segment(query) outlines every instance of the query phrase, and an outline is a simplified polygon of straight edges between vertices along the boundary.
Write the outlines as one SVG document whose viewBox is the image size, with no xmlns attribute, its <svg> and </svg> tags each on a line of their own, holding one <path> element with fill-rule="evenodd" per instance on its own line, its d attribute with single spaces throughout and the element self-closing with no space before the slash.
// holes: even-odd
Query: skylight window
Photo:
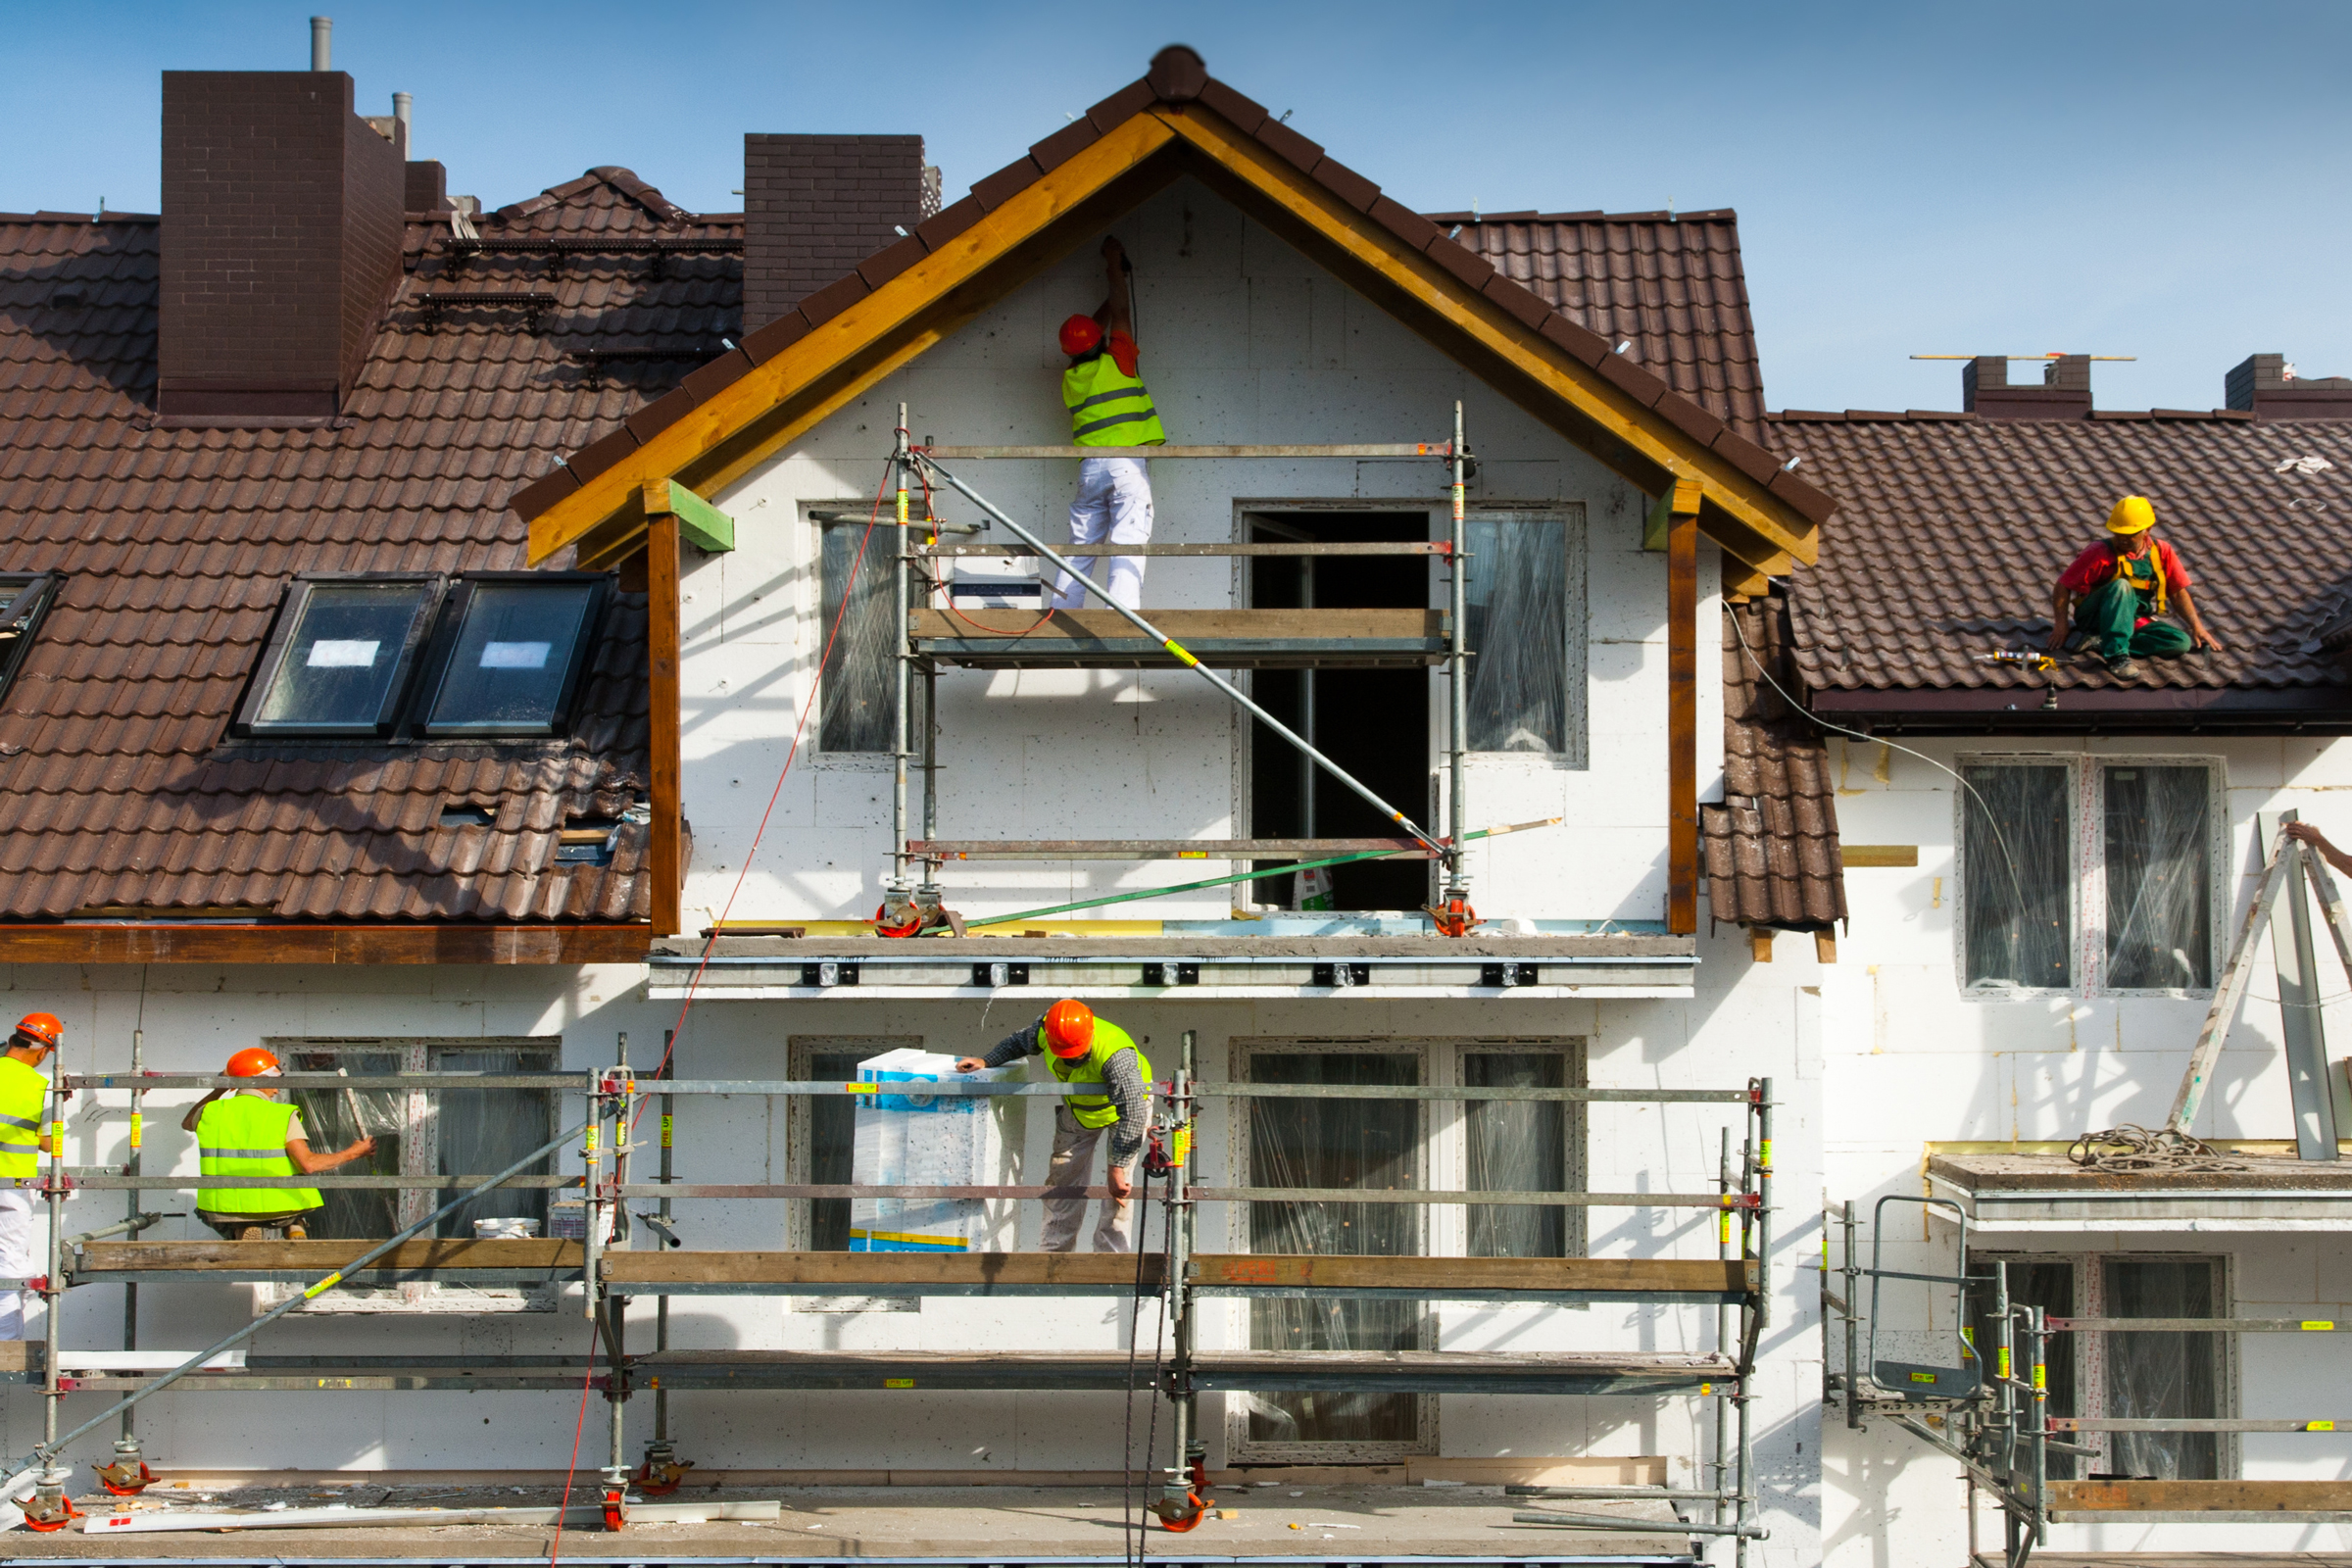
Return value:
<svg viewBox="0 0 2352 1568">
<path fill-rule="evenodd" d="M 0 574 L 0 696 L 4 696 L 24 659 L 62 579 L 54 572 L 34 574 Z"/>
<path fill-rule="evenodd" d="M 369 736 L 390 734 L 397 722 L 421 642 L 441 594 L 441 578 L 430 576 L 356 578 L 309 577 L 296 579 L 261 662 L 238 724 L 250 734 Z"/>
<path fill-rule="evenodd" d="M 457 629 L 417 729 L 425 736 L 551 736 L 564 728 L 612 582 L 606 573 L 475 573 L 460 581 L 447 617 Z"/>
</svg>

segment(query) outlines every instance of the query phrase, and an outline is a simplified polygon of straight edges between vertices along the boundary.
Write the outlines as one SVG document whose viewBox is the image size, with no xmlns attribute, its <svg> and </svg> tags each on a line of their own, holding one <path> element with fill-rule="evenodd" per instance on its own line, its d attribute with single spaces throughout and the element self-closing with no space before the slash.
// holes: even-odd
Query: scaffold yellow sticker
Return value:
<svg viewBox="0 0 2352 1568">
<path fill-rule="evenodd" d="M 2331 1320 L 2307 1320 L 2301 1322 L 2300 1327 L 2302 1331 L 2327 1332 L 2334 1331 L 2336 1324 Z"/>
</svg>

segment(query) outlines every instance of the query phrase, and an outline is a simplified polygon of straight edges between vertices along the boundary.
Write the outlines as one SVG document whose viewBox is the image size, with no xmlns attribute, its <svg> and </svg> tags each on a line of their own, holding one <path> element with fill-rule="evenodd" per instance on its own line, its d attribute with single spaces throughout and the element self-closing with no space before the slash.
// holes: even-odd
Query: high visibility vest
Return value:
<svg viewBox="0 0 2352 1568">
<path fill-rule="evenodd" d="M 202 1176 L 281 1177 L 297 1174 L 286 1149 L 289 1127 L 298 1110 L 294 1105 L 237 1092 L 206 1105 L 196 1125 Z M 196 1207 L 212 1212 L 272 1214 L 322 1207 L 322 1199 L 317 1190 L 270 1188 L 201 1189 Z"/>
<path fill-rule="evenodd" d="M 37 1176 L 41 1122 L 49 1090 L 49 1080 L 32 1067 L 13 1056 L 0 1055 L 0 1179 L 27 1179 Z"/>
<path fill-rule="evenodd" d="M 1166 436 L 1146 384 L 1139 377 L 1126 374 L 1107 350 L 1099 350 L 1071 365 L 1063 373 L 1063 398 L 1071 416 L 1073 443 L 1083 446 L 1130 446 L 1165 444 Z"/>
<path fill-rule="evenodd" d="M 1042 1021 L 1038 1030 L 1038 1046 L 1054 1077 L 1065 1083 L 1102 1083 L 1105 1063 L 1120 1051 L 1133 1051 L 1138 1069 L 1148 1086 L 1152 1078 L 1152 1066 L 1132 1038 L 1118 1026 L 1097 1016 L 1090 1051 L 1082 1057 L 1064 1058 L 1054 1054 L 1047 1041 Z M 1065 1102 L 1082 1127 L 1102 1128 L 1114 1125 L 1120 1117 L 1117 1105 L 1105 1096 L 1071 1096 Z"/>
</svg>

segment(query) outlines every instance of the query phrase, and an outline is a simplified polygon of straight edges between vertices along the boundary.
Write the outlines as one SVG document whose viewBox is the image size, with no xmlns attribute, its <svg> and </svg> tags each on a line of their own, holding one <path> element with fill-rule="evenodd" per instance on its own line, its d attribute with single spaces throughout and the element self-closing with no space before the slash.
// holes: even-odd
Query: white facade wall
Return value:
<svg viewBox="0 0 2352 1568">
<path fill-rule="evenodd" d="M 1919 846 L 1917 868 L 1848 870 L 1851 936 L 1823 984 L 1829 1204 L 1852 1199 L 1865 1218 L 1862 1263 L 1868 1267 L 1868 1210 L 1883 1193 L 1924 1194 L 1922 1164 L 1928 1143 L 2061 1142 L 2123 1122 L 2162 1125 L 2209 1005 L 2208 995 L 1963 998 L 1958 981 L 1955 781 L 1945 770 L 1968 758 L 2035 755 L 2093 762 L 2106 759 L 2215 760 L 2227 770 L 2227 903 L 2214 915 L 2226 955 L 2268 853 L 2256 840 L 2255 813 L 2292 808 L 2335 836 L 2347 836 L 2352 744 L 2319 738 L 1905 739 L 1912 754 L 1859 741 L 1831 741 L 1843 842 Z M 1890 1426 L 1852 1436 L 1832 1416 L 1825 1474 L 1830 1560 L 1844 1565 L 1962 1559 L 1965 1524 L 1958 1465 Z M 2133 1252 L 2212 1255 L 2228 1259 L 2230 1315 L 2352 1318 L 2352 1269 L 2340 1234 L 2253 1234 L 2217 1222 L 2173 1234 L 1975 1233 L 1974 1250 L 2014 1253 Z M 2194 1130 L 2204 1138 L 2292 1139 L 2292 1127 L 2269 937 Z M 2336 1336 L 2239 1335 L 2226 1416 L 2332 1418 L 2347 1390 Z M 2124 1524 L 2053 1528 L 2048 1550 L 2341 1550 L 2352 1545 L 2352 1528 L 2329 1525 Z M 2244 1437 L 2237 1473 L 2249 1479 L 2339 1479 L 2352 1475 L 2352 1434 Z M 1886 1267 L 1949 1273 L 1954 1231 L 1940 1220 L 1926 1229 L 1912 1206 L 1888 1232 Z M 2320 983 L 2330 1024 L 2343 1031 L 2344 984 L 2323 932 Z M 1888 1286 L 1887 1306 L 1925 1315 L 1932 1306 L 1923 1288 L 1899 1298 Z M 1983 1506 L 1984 1541 L 1998 1546 L 1998 1511 Z M 2340 1086 L 2345 1048 L 2340 1034 L 2329 1050 Z"/>
</svg>

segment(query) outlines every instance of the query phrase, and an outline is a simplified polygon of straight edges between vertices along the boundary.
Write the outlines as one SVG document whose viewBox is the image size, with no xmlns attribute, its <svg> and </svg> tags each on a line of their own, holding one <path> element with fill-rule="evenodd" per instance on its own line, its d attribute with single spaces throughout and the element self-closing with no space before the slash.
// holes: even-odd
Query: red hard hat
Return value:
<svg viewBox="0 0 2352 1568">
<path fill-rule="evenodd" d="M 51 1049 L 56 1049 L 62 1041 L 63 1023 L 58 1017 L 50 1013 L 37 1011 L 25 1015 L 17 1027 L 17 1033 Z"/>
<path fill-rule="evenodd" d="M 1083 1002 L 1065 999 L 1053 1004 L 1045 1016 L 1046 1043 L 1055 1055 L 1066 1058 L 1084 1055 L 1090 1051 L 1095 1028 L 1095 1016 Z"/>
<path fill-rule="evenodd" d="M 1062 323 L 1058 334 L 1060 350 L 1069 357 L 1091 353 L 1102 343 L 1102 328 L 1091 316 L 1073 315 Z"/>
<path fill-rule="evenodd" d="M 253 1077 L 279 1070 L 280 1062 L 274 1054 L 263 1047 L 241 1049 L 229 1058 L 225 1070 L 227 1075 L 237 1077 Z"/>
</svg>

